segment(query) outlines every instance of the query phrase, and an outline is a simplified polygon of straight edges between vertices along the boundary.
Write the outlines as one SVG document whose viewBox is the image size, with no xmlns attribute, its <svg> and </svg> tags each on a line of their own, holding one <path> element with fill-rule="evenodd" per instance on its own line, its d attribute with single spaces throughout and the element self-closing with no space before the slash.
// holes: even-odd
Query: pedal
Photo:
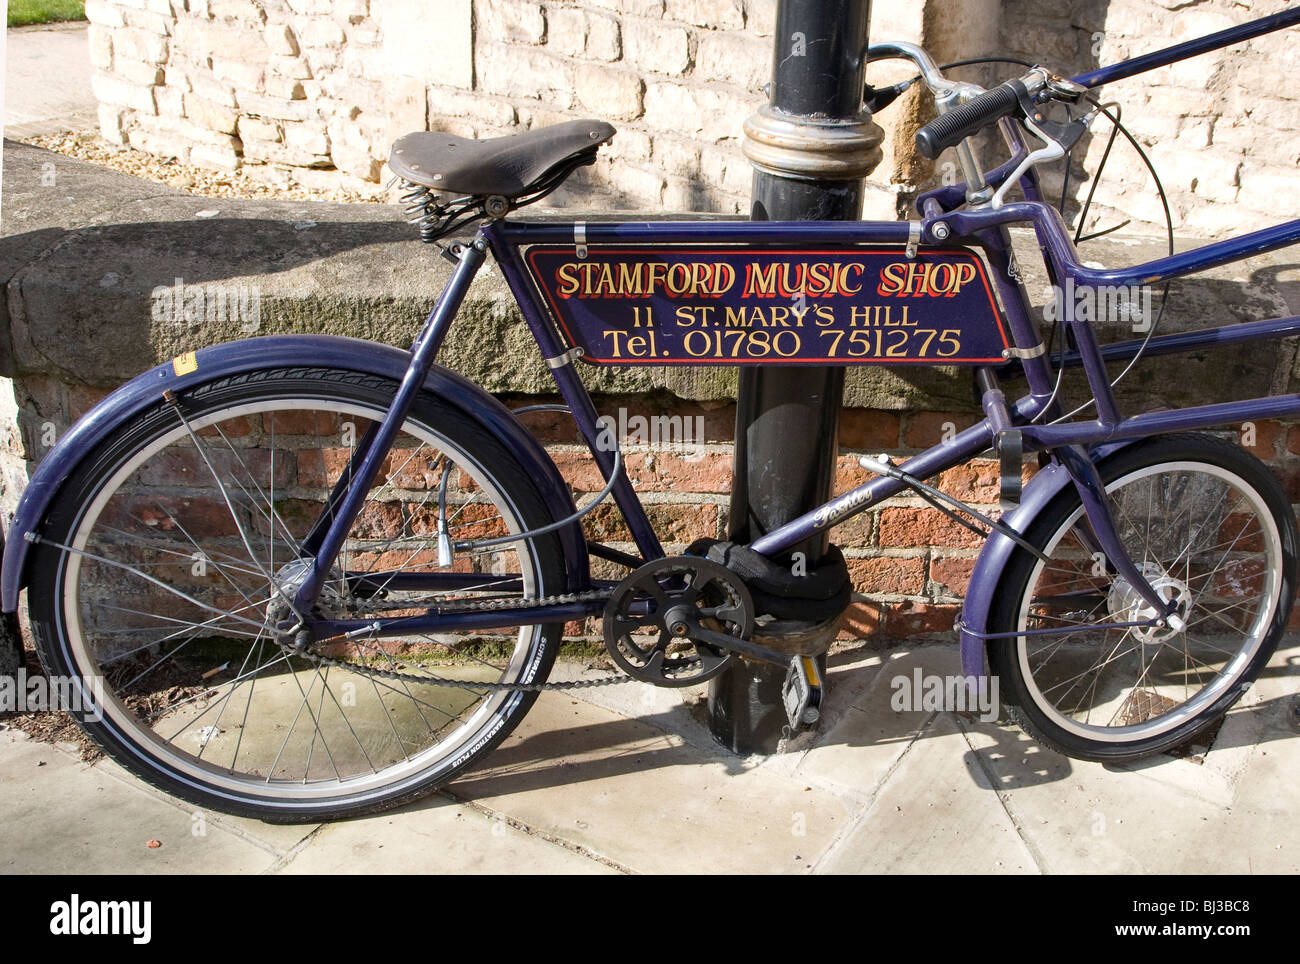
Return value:
<svg viewBox="0 0 1300 964">
<path fill-rule="evenodd" d="M 819 669 L 814 658 L 809 656 L 796 656 L 790 659 L 787 675 L 782 687 L 782 698 L 791 731 L 815 724 L 820 716 L 820 705 L 822 697 L 822 682 Z"/>
</svg>

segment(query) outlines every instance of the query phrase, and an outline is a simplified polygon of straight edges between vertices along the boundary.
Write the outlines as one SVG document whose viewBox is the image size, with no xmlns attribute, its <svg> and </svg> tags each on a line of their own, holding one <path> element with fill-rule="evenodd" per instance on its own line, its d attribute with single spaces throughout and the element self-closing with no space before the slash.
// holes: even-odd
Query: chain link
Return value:
<svg viewBox="0 0 1300 964">
<path fill-rule="evenodd" d="M 571 690 L 630 682 L 630 677 L 619 675 L 597 679 L 549 683 L 499 683 L 453 680 L 430 675 L 403 673 L 397 670 L 373 668 L 312 653 L 277 638 L 275 643 L 289 656 L 303 659 L 317 666 L 334 667 L 350 672 L 385 679 L 478 691 L 499 692 L 542 692 L 552 690 Z M 451 601 L 438 607 L 439 614 L 541 607 L 581 602 L 609 600 L 611 590 L 594 590 L 586 592 L 543 597 L 533 600 L 509 599 L 465 600 Z"/>
</svg>

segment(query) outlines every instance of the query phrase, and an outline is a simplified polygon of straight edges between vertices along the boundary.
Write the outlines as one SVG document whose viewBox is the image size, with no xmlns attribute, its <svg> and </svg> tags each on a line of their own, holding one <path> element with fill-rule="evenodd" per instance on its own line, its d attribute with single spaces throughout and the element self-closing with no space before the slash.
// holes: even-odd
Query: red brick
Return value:
<svg viewBox="0 0 1300 964">
<path fill-rule="evenodd" d="M 586 451 L 550 451 L 549 454 L 566 482 L 577 492 L 600 492 L 604 487 L 606 482 L 591 454 Z"/>
<path fill-rule="evenodd" d="M 1289 501 L 1294 504 L 1300 504 L 1300 470 L 1288 468 L 1282 475 L 1281 481 Z"/>
<path fill-rule="evenodd" d="M 885 507 L 880 512 L 879 541 L 880 546 L 913 547 L 975 548 L 982 546 L 982 540 L 974 533 L 934 509 L 905 507 Z"/>
<path fill-rule="evenodd" d="M 597 400 L 596 406 L 601 415 L 606 415 L 618 422 L 620 409 L 626 410 L 625 420 L 629 421 L 638 416 L 649 418 L 656 416 L 665 416 L 689 419 L 693 437 L 697 418 L 703 418 L 703 442 L 731 442 L 734 438 L 735 416 L 735 404 L 720 404 L 716 402 L 696 402 L 676 400 L 670 405 L 658 404 L 635 398 L 610 397 Z"/>
<path fill-rule="evenodd" d="M 847 609 L 842 617 L 838 635 L 838 639 L 855 639 L 875 635 L 881 632 L 884 620 L 884 610 L 881 604 L 870 601 L 854 601 Z"/>
<path fill-rule="evenodd" d="M 357 641 L 349 641 L 326 644 L 319 647 L 319 651 L 324 657 L 341 660 L 368 660 L 382 652 L 390 656 L 402 656 L 412 649 L 411 641 L 398 638 L 380 638 Z M 420 647 L 426 649 L 433 649 L 446 652 L 444 647 Z"/>
<path fill-rule="evenodd" d="M 872 475 L 859 464 L 856 456 L 848 455 L 839 455 L 836 464 L 836 473 L 832 490 L 833 496 L 839 496 L 863 484 L 871 479 Z"/>
<path fill-rule="evenodd" d="M 1289 616 L 1287 626 L 1287 633 L 1300 632 L 1300 601 L 1294 604 Z"/>
<path fill-rule="evenodd" d="M 260 432 L 262 424 L 262 415 L 249 415 L 236 418 L 227 418 L 216 424 L 210 425 L 197 430 L 196 434 L 203 438 L 219 439 L 223 436 L 228 439 L 247 437 L 255 431 Z M 277 430 L 277 436 L 281 433 Z"/>
<path fill-rule="evenodd" d="M 103 519 L 108 522 L 131 531 L 140 531 L 140 525 L 164 532 L 181 534 L 180 525 L 202 544 L 204 539 L 239 535 L 240 529 L 224 501 L 217 495 L 210 497 L 181 497 L 165 494 L 148 494 L 132 498 L 128 503 L 118 503 L 110 508 Z M 246 514 L 241 514 L 239 522 L 247 528 L 248 522 Z"/>
<path fill-rule="evenodd" d="M 382 539 L 399 538 L 403 530 L 403 520 L 399 505 L 391 502 L 368 502 L 363 507 L 352 527 L 351 534 L 355 538 L 374 539 Z"/>
<path fill-rule="evenodd" d="M 415 491 L 425 491 L 436 490 L 440 484 L 445 464 L 438 449 L 428 446 L 413 445 L 407 448 L 390 451 L 380 475 L 393 488 Z M 463 489 L 469 479 L 461 472 L 457 472 L 458 486 Z M 347 461 L 339 461 L 338 471 L 342 471 Z"/>
<path fill-rule="evenodd" d="M 937 488 L 957 499 L 974 504 L 998 502 L 1000 495 L 1000 471 L 997 463 L 986 460 L 979 460 L 957 466 L 940 474 L 938 481 Z"/>
<path fill-rule="evenodd" d="M 923 559 L 878 556 L 873 558 L 859 558 L 846 560 L 855 591 L 867 594 L 919 594 L 924 591 L 925 579 L 925 565 Z"/>
<path fill-rule="evenodd" d="M 1287 428 L 1275 420 L 1263 419 L 1253 420 L 1255 428 L 1255 445 L 1246 447 L 1243 443 L 1244 435 L 1242 427 L 1245 423 L 1236 425 L 1238 443 L 1243 445 L 1246 450 L 1262 459 L 1269 460 L 1274 458 L 1278 455 L 1279 444 L 1287 434 Z"/>
<path fill-rule="evenodd" d="M 946 412 L 922 412 L 909 415 L 904 428 L 904 447 L 923 449 L 939 444 L 943 438 L 943 424 L 950 421 L 958 432 L 980 421 L 980 416 L 966 413 Z"/>
<path fill-rule="evenodd" d="M 314 500 L 292 499 L 277 499 L 275 507 L 277 519 L 275 533 L 283 539 L 285 528 L 296 535 L 305 535 L 322 512 L 323 502 Z M 270 520 L 260 513 L 253 513 L 252 522 L 253 530 L 263 537 L 270 534 Z"/>
<path fill-rule="evenodd" d="M 875 544 L 873 529 L 876 523 L 877 513 L 872 511 L 867 511 L 856 515 L 835 526 L 831 531 L 831 540 L 834 544 L 846 547 L 864 548 Z"/>
<path fill-rule="evenodd" d="M 716 537 L 719 530 L 719 507 L 711 504 L 651 504 L 644 507 L 655 532 L 663 542 L 690 542 L 701 537 Z M 584 519 L 588 537 L 593 541 L 631 542 L 631 535 L 617 507 L 611 504 L 603 504 Z"/>
<path fill-rule="evenodd" d="M 937 556 L 931 560 L 929 574 L 931 579 L 953 595 L 965 596 L 976 561 L 975 557 Z"/>
<path fill-rule="evenodd" d="M 914 635 L 946 632 L 952 630 L 954 621 L 960 609 L 958 605 L 946 604 L 937 604 L 906 601 L 890 605 L 886 620 L 886 636 L 901 638 Z"/>
<path fill-rule="evenodd" d="M 1266 566 L 1262 558 L 1255 557 L 1233 561 L 1221 567 L 1213 578 L 1212 596 L 1219 600 L 1261 599 L 1263 593 L 1266 576 Z M 1223 618 L 1231 620 L 1234 616 L 1239 619 L 1246 619 L 1251 615 L 1249 610 L 1236 610 L 1219 614 Z M 1203 603 L 1213 610 L 1222 607 L 1206 599 Z"/>
<path fill-rule="evenodd" d="M 839 422 L 838 437 L 841 446 L 872 451 L 893 450 L 899 446 L 900 420 L 897 414 L 879 410 L 846 408 L 841 410 Z"/>
<path fill-rule="evenodd" d="M 583 638 L 602 637 L 602 624 L 600 616 L 591 616 L 583 619 L 566 622 L 563 631 L 563 636 L 570 638 Z"/>
<path fill-rule="evenodd" d="M 573 417 L 568 412 L 544 411 L 522 413 L 516 416 L 532 436 L 545 445 L 558 443 L 569 444 L 581 442 L 581 437 Z M 563 404 L 563 400 L 557 396 L 548 397 L 526 396 L 507 396 L 500 399 L 511 410 L 533 405 L 554 404 Z"/>
<path fill-rule="evenodd" d="M 273 428 L 276 435 L 305 436 L 315 439 L 328 440 L 335 444 L 342 444 L 342 428 L 340 424 L 340 417 L 337 413 L 311 410 L 284 410 L 275 412 L 267 427 L 268 434 Z M 346 421 L 350 422 L 357 438 L 364 433 L 369 424 L 368 420 L 349 417 Z"/>
<path fill-rule="evenodd" d="M 693 456 L 664 451 L 629 453 L 626 458 L 627 473 L 637 491 L 725 494 L 731 492 L 732 474 L 732 455 L 725 453 L 698 452 Z"/>
<path fill-rule="evenodd" d="M 437 569 L 437 552 L 432 549 L 416 549 L 412 546 L 406 545 L 395 548 L 391 548 L 379 555 L 372 553 L 348 553 L 349 569 L 371 572 L 384 572 L 396 570 L 411 571 L 419 569 L 428 570 Z"/>
<path fill-rule="evenodd" d="M 109 390 L 101 388 L 83 385 L 69 385 L 67 389 L 67 401 L 70 420 L 75 422 L 85 415 L 92 407 L 109 394 Z"/>
<path fill-rule="evenodd" d="M 1263 532 L 1255 513 L 1230 513 L 1220 525 L 1216 542 L 1216 546 L 1219 552 L 1229 551 L 1236 552 L 1263 552 L 1265 548 Z"/>
<path fill-rule="evenodd" d="M 486 503 L 467 503 L 461 507 L 448 503 L 447 512 L 451 537 L 455 540 L 480 539 L 503 536 L 508 533 L 497 507 Z M 433 503 L 414 509 L 411 513 L 410 527 L 413 533 L 421 535 L 431 535 L 437 532 L 437 507 Z"/>
<path fill-rule="evenodd" d="M 305 449 L 298 452 L 296 458 L 297 480 L 300 485 L 328 490 L 346 467 L 351 456 L 348 448 L 328 448 L 326 449 Z"/>
<path fill-rule="evenodd" d="M 196 449 L 192 447 L 185 449 L 172 447 L 153 458 L 140 469 L 137 478 L 143 486 L 181 486 L 210 488 L 214 486 L 212 475 Z"/>
</svg>

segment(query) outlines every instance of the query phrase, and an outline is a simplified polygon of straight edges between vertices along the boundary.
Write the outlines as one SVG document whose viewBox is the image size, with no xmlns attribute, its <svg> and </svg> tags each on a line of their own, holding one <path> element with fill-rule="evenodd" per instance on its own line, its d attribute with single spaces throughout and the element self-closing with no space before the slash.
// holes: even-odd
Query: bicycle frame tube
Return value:
<svg viewBox="0 0 1300 964">
<path fill-rule="evenodd" d="M 293 607 L 298 614 L 310 611 L 356 518 L 363 506 L 375 479 L 383 465 L 395 436 L 421 389 L 449 325 L 456 315 L 473 278 L 485 259 L 486 246 L 477 238 L 474 243 L 464 247 L 459 264 L 445 290 L 428 317 L 411 350 L 412 359 L 387 414 L 367 444 L 364 456 L 352 472 L 347 488 L 316 551 L 312 567 L 294 597 Z"/>
<path fill-rule="evenodd" d="M 1295 8 L 1219 31 L 1212 34 L 1075 76 L 1071 80 L 1085 87 L 1094 88 L 1113 81 L 1126 78 L 1216 49 L 1300 23 L 1300 8 Z"/>
</svg>

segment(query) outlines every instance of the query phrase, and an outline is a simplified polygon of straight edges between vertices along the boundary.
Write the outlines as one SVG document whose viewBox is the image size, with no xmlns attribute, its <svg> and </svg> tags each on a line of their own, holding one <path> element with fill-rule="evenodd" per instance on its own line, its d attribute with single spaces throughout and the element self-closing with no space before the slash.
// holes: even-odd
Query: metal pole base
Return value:
<svg viewBox="0 0 1300 964">
<path fill-rule="evenodd" d="M 714 739 L 733 753 L 747 756 L 754 754 L 770 755 L 779 752 L 782 741 L 791 736 L 782 697 L 782 687 L 788 671 L 785 667 L 742 659 L 740 665 L 710 681 L 708 701 L 709 726 Z M 824 653 L 815 658 L 821 675 L 824 679 L 826 658 Z"/>
</svg>

